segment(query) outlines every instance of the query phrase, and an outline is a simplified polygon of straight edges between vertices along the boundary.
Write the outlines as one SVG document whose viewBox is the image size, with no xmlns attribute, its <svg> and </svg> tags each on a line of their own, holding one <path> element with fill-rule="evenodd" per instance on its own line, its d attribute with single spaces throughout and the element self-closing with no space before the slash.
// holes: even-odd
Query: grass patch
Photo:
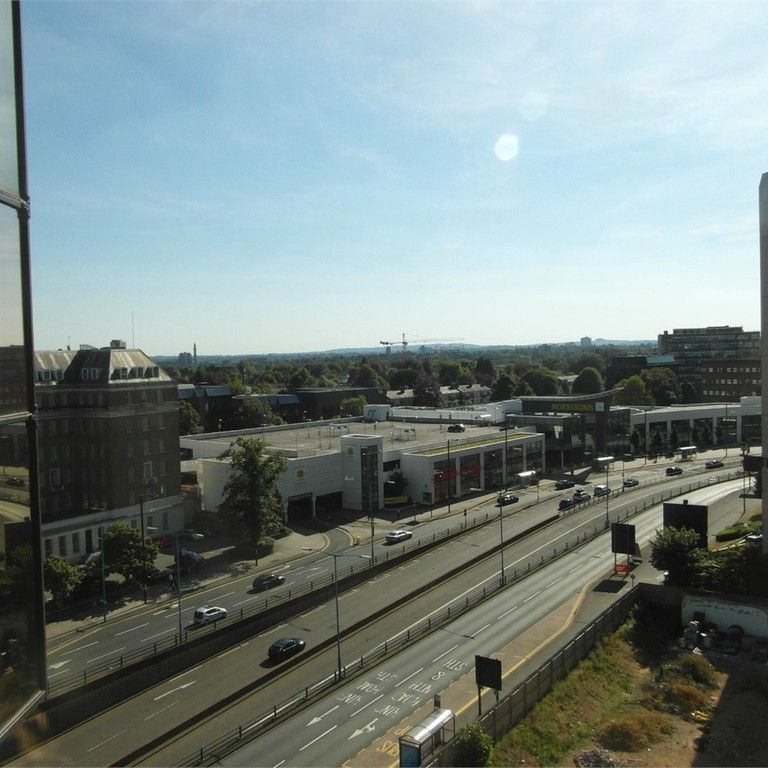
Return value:
<svg viewBox="0 0 768 768">
<path fill-rule="evenodd" d="M 674 728 L 673 721 L 669 716 L 656 712 L 634 711 L 613 720 L 603 727 L 596 736 L 601 746 L 609 749 L 622 751 L 635 752 L 645 749 L 672 733 Z"/>
<path fill-rule="evenodd" d="M 711 706 L 711 700 L 707 693 L 691 683 L 680 680 L 669 680 L 664 687 L 664 699 L 673 713 L 685 716 L 696 710 L 708 710 Z"/>
<path fill-rule="evenodd" d="M 726 527 L 716 534 L 715 539 L 718 542 L 735 540 L 744 536 L 751 532 L 749 526 L 746 524 L 740 522 Z"/>
<path fill-rule="evenodd" d="M 678 658 L 664 666 L 665 675 L 671 673 L 690 681 L 695 684 L 710 689 L 716 686 L 717 680 L 717 673 L 715 669 L 708 659 L 700 655 L 692 653 L 683 653 Z"/>
</svg>

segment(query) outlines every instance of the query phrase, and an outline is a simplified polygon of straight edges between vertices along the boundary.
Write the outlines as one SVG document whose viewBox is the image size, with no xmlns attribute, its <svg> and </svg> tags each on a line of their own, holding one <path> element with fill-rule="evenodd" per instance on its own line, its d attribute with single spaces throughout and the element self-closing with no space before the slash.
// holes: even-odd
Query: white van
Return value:
<svg viewBox="0 0 768 768">
<path fill-rule="evenodd" d="M 593 493 L 595 497 L 600 497 L 605 496 L 610 494 L 611 490 L 607 485 L 602 484 L 600 485 L 595 485 Z"/>
</svg>

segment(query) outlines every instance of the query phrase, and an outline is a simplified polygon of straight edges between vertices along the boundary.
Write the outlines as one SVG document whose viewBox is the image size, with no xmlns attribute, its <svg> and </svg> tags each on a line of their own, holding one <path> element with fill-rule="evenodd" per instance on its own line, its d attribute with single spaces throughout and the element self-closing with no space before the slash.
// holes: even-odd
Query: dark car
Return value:
<svg viewBox="0 0 768 768">
<path fill-rule="evenodd" d="M 706 469 L 713 469 L 722 468 L 724 465 L 721 460 L 711 460 L 707 461 L 705 465 Z"/>
<path fill-rule="evenodd" d="M 622 459 L 625 463 L 626 462 L 634 461 L 635 458 L 634 454 L 628 453 L 624 453 Z"/>
<path fill-rule="evenodd" d="M 558 509 L 561 511 L 570 509 L 576 506 L 578 502 L 571 498 L 564 498 L 559 501 Z"/>
<path fill-rule="evenodd" d="M 172 581 L 172 576 L 169 571 L 160 569 L 154 566 L 152 566 L 147 569 L 146 580 L 146 584 L 165 583 Z"/>
<path fill-rule="evenodd" d="M 203 556 L 190 550 L 182 549 L 179 554 L 179 564 L 180 568 L 183 572 L 187 572 L 198 569 L 204 560 Z"/>
<path fill-rule="evenodd" d="M 567 479 L 561 479 L 556 482 L 554 488 L 557 490 L 561 490 L 573 488 L 575 484 L 573 480 Z"/>
<path fill-rule="evenodd" d="M 679 467 L 674 466 L 666 467 L 666 475 L 669 476 L 679 475 L 683 474 L 683 469 Z"/>
<path fill-rule="evenodd" d="M 497 504 L 501 506 L 517 503 L 519 501 L 519 497 L 512 494 L 513 493 L 505 492 L 500 494 L 497 498 Z"/>
<path fill-rule="evenodd" d="M 273 573 L 266 574 L 256 577 L 253 582 L 253 587 L 254 591 L 264 591 L 279 585 L 285 582 L 285 577 L 281 575 Z"/>
<path fill-rule="evenodd" d="M 6 485 L 16 487 L 24 487 L 24 479 L 17 477 L 10 477 L 5 480 Z"/>
<path fill-rule="evenodd" d="M 623 484 L 625 488 L 635 487 L 639 485 L 639 480 L 630 477 L 624 479 Z"/>
<path fill-rule="evenodd" d="M 305 647 L 305 641 L 300 638 L 281 638 L 271 645 L 268 651 L 268 656 L 271 661 L 281 661 L 290 657 L 302 651 Z"/>
<path fill-rule="evenodd" d="M 452 433 L 461 432 L 465 432 L 465 425 L 458 423 L 454 424 L 450 424 L 447 428 L 447 431 Z"/>
</svg>

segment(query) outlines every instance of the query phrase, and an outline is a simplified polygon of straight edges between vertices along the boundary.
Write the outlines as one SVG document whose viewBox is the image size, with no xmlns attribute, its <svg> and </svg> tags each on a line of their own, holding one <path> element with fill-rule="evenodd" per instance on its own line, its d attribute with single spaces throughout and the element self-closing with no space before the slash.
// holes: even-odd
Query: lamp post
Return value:
<svg viewBox="0 0 768 768">
<path fill-rule="evenodd" d="M 508 422 L 507 415 L 505 412 L 504 419 L 505 419 L 504 424 L 504 450 L 503 483 L 505 491 L 508 489 L 507 471 L 508 449 Z"/>
<path fill-rule="evenodd" d="M 500 501 L 499 503 L 499 511 L 500 533 L 500 554 L 501 568 L 500 585 L 503 586 L 505 582 L 504 550 L 503 521 L 503 507 Z"/>
<path fill-rule="evenodd" d="M 142 579 L 143 585 L 143 600 L 146 605 L 148 600 L 147 595 L 147 551 L 145 539 L 145 529 L 144 506 L 145 500 L 157 498 L 153 495 L 145 495 L 143 494 L 139 497 L 140 511 L 141 540 L 142 546 L 142 563 L 143 575 Z"/>
<path fill-rule="evenodd" d="M 610 525 L 609 510 L 609 506 L 610 490 L 608 477 L 609 467 L 609 463 L 610 462 L 606 461 L 605 469 L 606 475 L 606 526 Z"/>
<path fill-rule="evenodd" d="M 448 474 L 447 472 L 448 480 L 448 514 L 450 517 L 451 511 L 451 471 L 450 446 L 450 438 L 447 441 L 447 452 Z"/>
<path fill-rule="evenodd" d="M 105 571 L 105 555 L 103 531 L 100 531 L 100 558 L 101 570 L 102 592 L 102 599 L 103 623 L 105 623 L 107 618 L 106 584 Z"/>
<path fill-rule="evenodd" d="M 176 583 L 178 618 L 179 644 L 183 643 L 183 638 L 181 586 L 180 556 L 179 539 L 178 533 L 170 531 L 163 531 L 163 535 L 170 535 L 174 537 L 175 543 L 176 565 Z M 155 527 L 148 527 L 147 532 L 157 532 L 159 529 Z"/>
<path fill-rule="evenodd" d="M 339 601 L 338 582 L 337 559 L 341 557 L 347 557 L 364 559 L 368 559 L 368 556 L 358 555 L 348 555 L 331 553 L 333 561 L 334 592 L 335 598 L 336 632 L 337 664 L 336 672 L 337 682 L 342 679 L 341 635 L 340 632 L 340 620 Z"/>
<path fill-rule="evenodd" d="M 647 408 L 644 408 L 644 467 L 647 463 L 648 445 L 648 435 L 647 412 Z"/>
<path fill-rule="evenodd" d="M 728 455 L 728 404 L 726 401 L 725 406 L 725 415 L 723 432 L 725 444 L 725 457 L 729 456 Z"/>
</svg>

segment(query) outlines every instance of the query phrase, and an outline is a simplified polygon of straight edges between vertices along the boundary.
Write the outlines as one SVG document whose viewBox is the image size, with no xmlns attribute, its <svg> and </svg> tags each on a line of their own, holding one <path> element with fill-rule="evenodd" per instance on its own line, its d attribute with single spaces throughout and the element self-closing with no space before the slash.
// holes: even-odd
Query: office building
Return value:
<svg viewBox="0 0 768 768">
<path fill-rule="evenodd" d="M 761 395 L 761 367 L 759 358 L 755 357 L 747 359 L 720 359 L 702 360 L 701 389 L 701 402 L 737 402 L 743 397 Z"/>
</svg>

